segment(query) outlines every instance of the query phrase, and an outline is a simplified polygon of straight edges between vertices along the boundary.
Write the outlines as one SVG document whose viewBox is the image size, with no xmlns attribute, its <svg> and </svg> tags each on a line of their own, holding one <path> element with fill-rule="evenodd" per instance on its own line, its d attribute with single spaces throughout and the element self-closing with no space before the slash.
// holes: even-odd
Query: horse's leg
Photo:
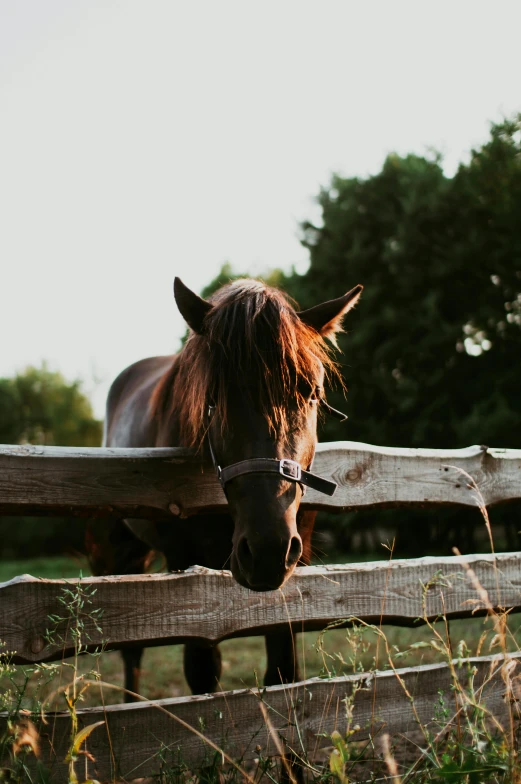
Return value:
<svg viewBox="0 0 521 784">
<path fill-rule="evenodd" d="M 137 698 L 127 692 L 132 692 L 139 695 L 142 654 L 143 655 L 144 647 L 132 647 L 121 650 L 121 655 L 123 659 L 124 667 L 124 686 L 125 690 L 124 698 L 125 702 L 134 702 Z"/>
<path fill-rule="evenodd" d="M 280 630 L 267 634 L 265 638 L 267 658 L 267 667 L 264 680 L 264 685 L 274 685 L 282 683 L 291 683 L 299 679 L 298 659 L 295 634 L 289 625 Z M 303 550 L 299 565 L 309 565 L 311 558 L 311 539 L 316 516 L 316 512 L 309 512 L 299 511 L 297 523 L 299 533 L 301 537 Z"/>
<path fill-rule="evenodd" d="M 88 526 L 86 536 L 86 548 L 91 569 L 95 575 L 139 574 L 144 572 L 150 559 L 151 553 L 150 547 L 134 535 L 123 520 L 105 521 L 92 520 Z M 124 665 L 124 686 L 126 690 L 124 697 L 126 703 L 136 700 L 127 691 L 139 694 L 139 683 L 141 662 L 144 649 L 141 645 L 124 648 L 121 653 Z"/>
<path fill-rule="evenodd" d="M 267 659 L 267 668 L 264 680 L 266 686 L 288 683 L 299 680 L 299 673 L 296 640 L 296 636 L 289 626 L 280 631 L 270 633 L 265 636 Z M 304 781 L 303 774 L 303 769 L 299 760 L 298 747 L 298 737 L 293 737 L 291 744 L 297 753 L 287 749 L 285 757 L 285 764 L 281 760 L 280 777 L 281 784 L 290 784 L 292 779 L 300 784 Z M 297 717 L 292 715 L 288 717 L 292 723 Z"/>
<path fill-rule="evenodd" d="M 280 630 L 266 634 L 265 639 L 267 658 L 267 666 L 263 684 L 267 686 L 294 682 L 300 680 L 298 657 L 297 639 L 296 634 L 289 625 Z M 303 551 L 299 564 L 306 565 L 310 563 L 311 557 L 311 540 L 316 514 L 315 512 L 299 512 L 298 529 L 302 539 Z M 286 758 L 286 765 L 281 765 L 280 782 L 289 782 L 293 779 L 299 783 L 304 781 L 303 769 L 297 757 L 294 753 L 289 752 Z"/>
<path fill-rule="evenodd" d="M 269 686 L 284 683 L 289 683 L 299 680 L 299 673 L 296 636 L 289 626 L 280 630 L 265 635 L 265 640 L 267 659 L 267 666 L 264 681 L 264 685 Z"/>
<path fill-rule="evenodd" d="M 184 646 L 184 673 L 189 686 L 193 694 L 200 694 L 218 691 L 222 668 L 221 655 L 218 645 L 206 646 L 196 643 L 189 643 Z"/>
<path fill-rule="evenodd" d="M 229 557 L 233 528 L 227 516 L 216 516 L 200 515 L 187 521 L 181 520 L 175 527 L 171 525 L 160 528 L 162 537 L 162 548 L 166 557 L 169 571 L 186 570 L 190 565 L 198 564 L 215 569 L 222 569 Z M 221 654 L 218 646 L 195 642 L 189 642 L 184 646 L 184 673 L 188 684 L 193 694 L 210 693 L 218 690 L 222 669 Z M 220 532 L 216 538 L 216 531 Z"/>
</svg>

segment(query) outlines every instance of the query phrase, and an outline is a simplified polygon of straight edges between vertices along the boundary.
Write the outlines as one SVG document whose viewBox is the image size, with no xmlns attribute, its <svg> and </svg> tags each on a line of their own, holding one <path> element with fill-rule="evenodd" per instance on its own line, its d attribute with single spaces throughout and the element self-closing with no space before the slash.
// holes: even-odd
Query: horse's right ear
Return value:
<svg viewBox="0 0 521 784">
<path fill-rule="evenodd" d="M 174 284 L 174 296 L 179 310 L 189 327 L 197 334 L 201 334 L 203 330 L 203 325 L 204 319 L 213 306 L 208 302 L 193 292 L 177 277 L 175 277 Z"/>
</svg>

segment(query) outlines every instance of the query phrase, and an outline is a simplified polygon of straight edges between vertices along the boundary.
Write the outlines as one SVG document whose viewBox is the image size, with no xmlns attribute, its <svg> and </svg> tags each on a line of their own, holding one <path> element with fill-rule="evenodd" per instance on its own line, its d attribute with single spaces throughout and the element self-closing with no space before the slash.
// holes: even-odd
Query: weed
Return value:
<svg viewBox="0 0 521 784">
<path fill-rule="evenodd" d="M 57 599 L 63 609 L 63 613 L 49 616 L 49 626 L 45 635 L 45 641 L 50 644 L 63 644 L 72 639 L 74 647 L 73 660 L 49 664 L 45 663 L 15 668 L 12 662 L 13 654 L 0 653 L 0 706 L 7 714 L 6 731 L 0 741 L 0 759 L 5 766 L 3 777 L 10 782 L 32 782 L 35 767 L 39 782 L 46 782 L 51 774 L 39 762 L 32 766 L 30 760 L 38 758 L 40 744 L 38 727 L 48 724 L 48 710 L 55 698 L 63 699 L 70 717 L 70 740 L 66 759 L 70 784 L 79 784 L 75 766 L 80 757 L 93 760 L 84 745 L 92 731 L 105 722 L 98 722 L 80 730 L 78 722 L 78 706 L 93 679 L 99 679 L 99 673 L 95 664 L 88 673 L 79 673 L 79 656 L 88 653 L 97 662 L 104 646 L 89 652 L 87 647 L 90 640 L 87 630 L 87 618 L 101 634 L 99 623 L 101 611 L 93 606 L 94 589 L 90 586 L 82 584 L 81 580 L 66 585 Z M 60 683 L 47 697 L 48 686 L 54 684 L 57 679 Z M 64 671 L 69 675 L 69 682 L 61 684 Z M 32 697 L 28 697 L 28 685 L 33 681 Z"/>
</svg>

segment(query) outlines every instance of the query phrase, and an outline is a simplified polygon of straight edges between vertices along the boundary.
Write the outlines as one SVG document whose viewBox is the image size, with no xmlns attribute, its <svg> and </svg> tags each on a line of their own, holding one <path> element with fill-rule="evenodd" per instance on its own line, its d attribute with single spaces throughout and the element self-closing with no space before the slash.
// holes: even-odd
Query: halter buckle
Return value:
<svg viewBox="0 0 521 784">
<path fill-rule="evenodd" d="M 281 459 L 279 463 L 279 471 L 282 476 L 293 481 L 299 482 L 301 478 L 302 469 L 299 463 L 293 460 L 285 458 L 287 459 Z"/>
</svg>

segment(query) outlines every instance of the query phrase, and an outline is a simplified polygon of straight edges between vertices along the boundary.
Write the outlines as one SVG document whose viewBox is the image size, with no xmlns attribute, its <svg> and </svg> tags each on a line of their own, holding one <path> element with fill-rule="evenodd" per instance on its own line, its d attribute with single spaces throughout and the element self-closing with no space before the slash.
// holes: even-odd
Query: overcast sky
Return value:
<svg viewBox="0 0 521 784">
<path fill-rule="evenodd" d="M 363 176 L 378 171 L 388 151 L 425 153 L 431 146 L 441 151 L 450 174 L 471 148 L 487 139 L 489 123 L 521 109 L 520 4 L 517 0 L 436 0 L 312 0 L 210 0 L 206 2 L 159 0 L 0 0 L 0 376 L 44 360 L 70 378 L 83 377 L 100 416 L 109 382 L 125 366 L 140 357 L 174 351 L 185 328 L 171 298 L 174 275 L 199 290 L 228 259 L 237 270 L 255 273 L 274 266 L 306 268 L 307 255 L 298 242 L 298 221 L 317 216 L 313 198 L 334 172 Z"/>
</svg>

